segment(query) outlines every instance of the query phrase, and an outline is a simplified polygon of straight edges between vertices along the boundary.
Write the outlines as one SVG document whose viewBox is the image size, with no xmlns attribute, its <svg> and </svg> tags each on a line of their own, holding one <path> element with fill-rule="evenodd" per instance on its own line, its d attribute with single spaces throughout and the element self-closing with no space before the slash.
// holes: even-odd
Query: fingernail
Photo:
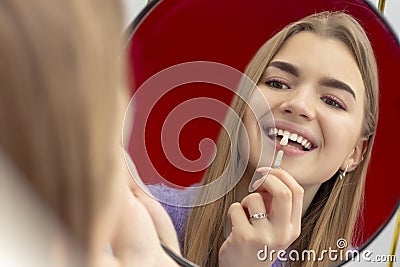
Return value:
<svg viewBox="0 0 400 267">
<path fill-rule="evenodd" d="M 263 183 L 264 179 L 262 178 L 257 180 L 253 183 L 252 187 L 253 185 L 253 189 L 256 189 L 254 190 L 258 189 L 259 186 Z"/>
<path fill-rule="evenodd" d="M 257 168 L 256 171 L 259 172 L 264 173 L 268 172 L 273 168 L 269 167 L 259 167 L 261 168 Z"/>
</svg>

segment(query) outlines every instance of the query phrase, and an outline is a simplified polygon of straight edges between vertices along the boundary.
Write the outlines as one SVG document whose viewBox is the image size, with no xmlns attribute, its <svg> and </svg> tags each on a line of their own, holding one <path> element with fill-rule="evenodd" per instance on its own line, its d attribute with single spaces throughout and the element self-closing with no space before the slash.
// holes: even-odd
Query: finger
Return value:
<svg viewBox="0 0 400 267">
<path fill-rule="evenodd" d="M 129 188 L 134 195 L 136 196 L 142 194 L 152 195 L 151 194 L 151 193 L 148 189 L 145 184 L 143 184 L 140 180 L 133 177 L 129 176 L 128 180 L 128 184 Z"/>
<path fill-rule="evenodd" d="M 170 248 L 176 253 L 180 254 L 179 243 L 177 237 L 176 231 L 171 219 L 166 211 L 162 205 L 157 201 L 142 191 L 140 191 L 136 196 L 136 197 L 146 209 L 151 218 L 156 229 L 158 235 L 161 240 Z"/>
<path fill-rule="evenodd" d="M 269 214 L 268 215 L 270 221 L 276 223 L 281 222 L 281 223 L 285 222 L 289 222 L 291 218 L 292 208 L 292 195 L 291 191 L 279 178 L 274 175 L 270 173 L 259 188 L 256 190 L 261 194 L 268 192 L 272 197 L 272 201 Z"/>
<path fill-rule="evenodd" d="M 266 213 L 266 209 L 265 207 L 264 200 L 260 193 L 253 193 L 248 195 L 244 198 L 243 199 L 241 203 L 245 210 L 247 210 L 250 216 L 256 214 L 260 214 L 258 213 L 264 214 Z M 250 221 L 252 224 L 257 223 L 267 218 L 262 218 L 264 219 L 261 219 Z"/>
<path fill-rule="evenodd" d="M 271 211 L 272 199 L 272 195 L 265 190 L 264 189 L 258 190 L 268 176 L 268 174 L 265 174 L 263 177 L 255 181 L 252 186 L 254 187 L 257 192 L 258 193 L 262 196 L 265 208 L 265 211 L 268 215 Z"/>
<path fill-rule="evenodd" d="M 127 178 L 128 176 L 128 183 L 129 187 L 134 194 L 136 195 L 137 192 L 143 192 L 150 193 L 140 177 L 140 176 L 132 159 L 125 149 L 124 152 L 125 163 L 128 168 L 127 169 L 128 173 Z"/>
<path fill-rule="evenodd" d="M 302 186 L 295 180 L 295 178 L 286 171 L 281 169 L 272 169 L 270 173 L 275 176 L 279 178 L 290 190 L 292 193 L 292 207 L 291 222 L 293 223 L 302 221 L 301 220 L 304 195 L 304 190 Z"/>
<path fill-rule="evenodd" d="M 141 245 L 137 240 L 148 240 L 148 242 L 158 242 L 158 239 L 150 217 L 146 211 L 145 207 L 141 204 L 139 200 L 131 195 L 127 194 L 124 197 L 123 207 L 119 215 L 118 223 L 111 241 L 114 256 L 120 259 L 126 259 L 134 256 L 131 251 L 139 250 Z M 141 230 L 139 232 L 138 229 L 142 229 L 144 225 L 146 225 L 147 233 Z M 136 215 L 140 213 L 140 217 Z"/>
<path fill-rule="evenodd" d="M 249 222 L 248 217 L 243 209 L 242 205 L 240 203 L 236 202 L 231 205 L 228 211 L 228 216 L 230 220 L 232 227 L 232 231 L 234 230 L 239 233 L 245 234 L 246 232 L 250 231 L 252 227 Z"/>
</svg>

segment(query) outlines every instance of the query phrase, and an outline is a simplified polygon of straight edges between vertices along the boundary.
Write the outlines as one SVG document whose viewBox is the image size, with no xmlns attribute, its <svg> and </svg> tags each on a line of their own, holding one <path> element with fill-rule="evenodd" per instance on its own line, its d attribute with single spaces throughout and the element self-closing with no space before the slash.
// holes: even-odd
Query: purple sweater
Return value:
<svg viewBox="0 0 400 267">
<path fill-rule="evenodd" d="M 172 188 L 167 186 L 163 184 L 157 184 L 153 185 L 146 185 L 155 198 L 160 201 L 162 205 L 166 210 L 170 217 L 175 227 L 177 233 L 181 251 L 183 250 L 184 237 L 184 233 L 185 227 L 190 209 L 187 204 L 192 202 L 194 196 L 190 194 L 189 190 L 184 190 Z M 164 203 L 164 201 L 168 203 L 182 203 L 182 206 L 175 206 Z M 185 205 L 187 207 L 181 207 Z"/>
<path fill-rule="evenodd" d="M 194 197 L 192 191 L 179 189 L 171 188 L 163 184 L 157 184 L 153 185 L 146 185 L 155 198 L 159 200 L 169 215 L 175 227 L 177 233 L 181 251 L 183 250 L 184 236 L 185 234 L 184 229 L 188 218 L 188 214 L 190 210 L 187 203 L 192 203 Z M 182 205 L 187 207 L 169 205 L 162 202 L 164 201 L 170 203 L 182 203 Z M 280 267 L 281 265 L 279 261 L 275 261 L 271 267 Z"/>
</svg>

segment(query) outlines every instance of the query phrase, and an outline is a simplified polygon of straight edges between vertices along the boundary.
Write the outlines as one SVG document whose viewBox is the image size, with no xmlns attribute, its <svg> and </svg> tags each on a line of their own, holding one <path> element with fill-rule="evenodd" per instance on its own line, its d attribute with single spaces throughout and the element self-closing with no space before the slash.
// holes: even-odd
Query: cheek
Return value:
<svg viewBox="0 0 400 267">
<path fill-rule="evenodd" d="M 353 150 L 355 145 L 361 134 L 361 121 L 362 119 L 355 116 L 351 117 L 344 118 L 338 117 L 333 117 L 327 118 L 324 122 L 322 126 L 324 135 L 324 146 L 331 151 L 332 155 L 336 155 L 344 158 Z"/>
</svg>

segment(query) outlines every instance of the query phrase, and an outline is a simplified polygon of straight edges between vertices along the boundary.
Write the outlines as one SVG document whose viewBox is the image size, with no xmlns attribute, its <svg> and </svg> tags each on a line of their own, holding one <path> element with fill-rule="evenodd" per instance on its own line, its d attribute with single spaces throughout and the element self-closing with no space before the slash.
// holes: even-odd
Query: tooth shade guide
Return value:
<svg viewBox="0 0 400 267">
<path fill-rule="evenodd" d="M 279 168 L 280 165 L 282 160 L 283 155 L 283 151 L 281 150 L 279 150 L 276 157 L 274 164 L 273 168 L 274 167 L 275 168 Z"/>
<path fill-rule="evenodd" d="M 280 165 L 282 160 L 283 154 L 284 153 L 282 149 L 278 151 L 274 164 L 274 168 L 279 168 Z M 282 146 L 286 146 L 288 143 L 289 138 L 290 134 L 289 132 L 289 134 L 285 134 L 281 140 L 280 143 Z"/>
<path fill-rule="evenodd" d="M 286 135 L 281 139 L 280 143 L 281 145 L 286 146 L 288 144 L 289 136 L 290 135 Z"/>
</svg>

